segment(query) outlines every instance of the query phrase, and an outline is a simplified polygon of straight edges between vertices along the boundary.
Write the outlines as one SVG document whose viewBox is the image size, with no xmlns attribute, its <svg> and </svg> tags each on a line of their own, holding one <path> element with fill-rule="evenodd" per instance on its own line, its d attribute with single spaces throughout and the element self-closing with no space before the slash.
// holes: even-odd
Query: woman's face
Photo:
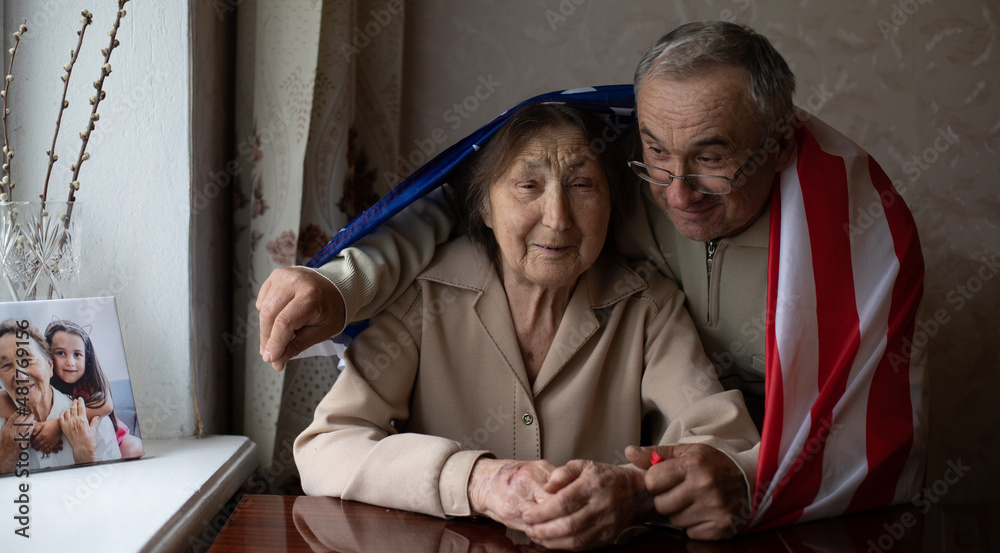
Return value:
<svg viewBox="0 0 1000 553">
<path fill-rule="evenodd" d="M 52 365 L 41 352 L 42 346 L 32 338 L 27 337 L 27 332 L 22 335 L 13 333 L 9 333 L 0 337 L 0 381 L 10 397 L 15 398 L 24 397 L 29 405 L 35 405 L 45 394 L 50 387 L 49 380 L 52 374 Z M 29 343 L 28 347 L 24 347 L 25 340 Z"/>
<path fill-rule="evenodd" d="M 82 337 L 63 331 L 58 331 L 51 336 L 51 352 L 53 357 L 55 374 L 68 384 L 76 383 L 85 373 L 85 345 Z"/>
<path fill-rule="evenodd" d="M 485 224 L 492 229 L 500 248 L 505 286 L 514 283 L 535 285 L 550 289 L 573 285 L 580 274 L 592 265 L 600 253 L 606 237 L 610 215 L 610 198 L 607 180 L 595 154 L 590 149 L 587 140 L 579 130 L 566 126 L 546 130 L 528 143 L 508 169 L 492 183 L 484 216 Z"/>
</svg>

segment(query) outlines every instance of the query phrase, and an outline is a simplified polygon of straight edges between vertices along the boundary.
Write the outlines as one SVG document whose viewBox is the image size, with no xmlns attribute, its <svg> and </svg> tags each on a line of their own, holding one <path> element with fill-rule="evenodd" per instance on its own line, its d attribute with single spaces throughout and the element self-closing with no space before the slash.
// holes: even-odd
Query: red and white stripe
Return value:
<svg viewBox="0 0 1000 553">
<path fill-rule="evenodd" d="M 752 526 L 763 529 L 910 500 L 922 483 L 926 422 L 922 392 L 925 380 L 923 362 L 910 356 L 917 313 L 922 294 L 923 263 L 913 218 L 883 171 L 867 153 L 835 130 L 806 114 L 800 114 L 805 123 L 796 130 L 797 161 L 779 175 L 773 194 L 769 247 L 768 316 L 766 351 L 766 407 Z"/>
</svg>

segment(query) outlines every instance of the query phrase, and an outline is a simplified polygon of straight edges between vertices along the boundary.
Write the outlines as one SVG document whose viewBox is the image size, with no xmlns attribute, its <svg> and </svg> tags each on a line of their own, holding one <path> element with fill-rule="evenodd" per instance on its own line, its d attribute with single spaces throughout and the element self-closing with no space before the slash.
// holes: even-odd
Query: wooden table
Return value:
<svg viewBox="0 0 1000 553">
<path fill-rule="evenodd" d="M 330 498 L 293 496 L 245 495 L 211 547 L 210 553 L 245 552 L 311 552 L 315 551 L 417 553 L 482 551 L 487 552 L 513 552 L 536 551 L 523 534 L 506 530 L 502 525 L 483 519 L 442 519 Z M 1000 519 L 1000 506 L 936 506 L 926 513 L 912 504 L 882 510 L 796 525 L 777 530 L 745 535 L 725 542 L 699 542 L 688 540 L 679 532 L 661 528 L 643 528 L 624 543 L 599 550 L 621 552 L 663 552 L 682 551 L 703 553 L 757 551 L 859 552 L 863 553 L 902 552 L 968 552 L 1000 550 L 1000 534 L 995 523 Z"/>
</svg>

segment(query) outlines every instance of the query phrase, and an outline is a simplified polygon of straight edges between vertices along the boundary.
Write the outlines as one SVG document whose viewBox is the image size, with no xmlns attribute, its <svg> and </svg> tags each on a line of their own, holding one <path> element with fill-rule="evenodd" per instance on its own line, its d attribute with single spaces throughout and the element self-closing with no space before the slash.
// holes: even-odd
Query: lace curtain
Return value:
<svg viewBox="0 0 1000 553">
<path fill-rule="evenodd" d="M 316 405 L 337 377 L 336 358 L 314 358 L 292 361 L 283 373 L 275 373 L 259 356 L 259 323 L 254 303 L 260 286 L 274 268 L 304 263 L 347 222 L 372 203 L 394 183 L 385 182 L 383 175 L 394 173 L 398 154 L 403 25 L 402 0 L 250 0 L 239 3 L 237 24 L 235 148 L 239 165 L 230 170 L 235 173 L 233 286 L 235 333 L 226 341 L 234 355 L 234 430 L 250 437 L 259 447 L 262 466 L 268 468 L 266 482 L 273 491 L 294 491 L 297 485 L 291 451 L 293 439 L 311 420 Z"/>
</svg>

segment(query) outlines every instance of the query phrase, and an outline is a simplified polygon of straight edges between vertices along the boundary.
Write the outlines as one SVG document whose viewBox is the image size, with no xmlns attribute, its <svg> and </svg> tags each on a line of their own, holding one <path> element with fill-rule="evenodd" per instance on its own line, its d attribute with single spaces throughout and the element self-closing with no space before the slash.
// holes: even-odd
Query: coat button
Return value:
<svg viewBox="0 0 1000 553">
<path fill-rule="evenodd" d="M 533 422 L 533 416 L 529 413 L 525 413 L 522 418 L 523 421 L 525 425 L 531 425 Z"/>
</svg>

